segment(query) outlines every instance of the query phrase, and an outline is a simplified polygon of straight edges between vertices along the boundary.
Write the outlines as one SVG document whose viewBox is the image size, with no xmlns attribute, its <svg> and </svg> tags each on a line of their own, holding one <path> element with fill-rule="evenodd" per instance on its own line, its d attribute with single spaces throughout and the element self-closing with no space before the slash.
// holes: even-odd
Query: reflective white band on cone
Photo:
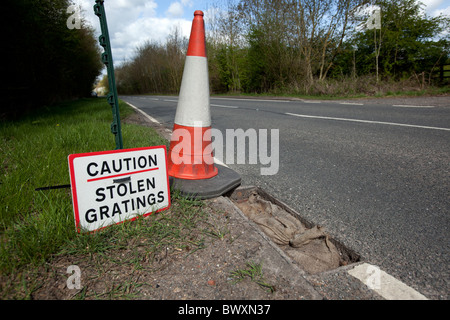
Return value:
<svg viewBox="0 0 450 320">
<path fill-rule="evenodd" d="M 208 58 L 199 56 L 187 56 L 184 69 L 175 119 L 175 123 L 179 125 L 195 127 L 200 125 L 203 127 L 207 127 L 211 126 L 210 99 L 207 59 Z"/>
</svg>

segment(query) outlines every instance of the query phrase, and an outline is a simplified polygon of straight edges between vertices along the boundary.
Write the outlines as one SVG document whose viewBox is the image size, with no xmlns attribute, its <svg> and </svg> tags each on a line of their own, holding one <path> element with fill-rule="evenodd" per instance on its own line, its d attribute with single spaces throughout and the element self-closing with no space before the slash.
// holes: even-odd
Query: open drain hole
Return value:
<svg viewBox="0 0 450 320">
<path fill-rule="evenodd" d="M 285 254 L 298 264 L 301 269 L 310 274 L 315 274 L 334 269 L 361 261 L 360 255 L 344 246 L 344 245 L 330 236 L 323 227 L 316 226 L 303 218 L 294 210 L 282 202 L 276 199 L 258 187 L 252 186 L 236 188 L 229 196 L 230 198 L 249 220 L 253 221 L 270 239 L 282 249 Z"/>
</svg>

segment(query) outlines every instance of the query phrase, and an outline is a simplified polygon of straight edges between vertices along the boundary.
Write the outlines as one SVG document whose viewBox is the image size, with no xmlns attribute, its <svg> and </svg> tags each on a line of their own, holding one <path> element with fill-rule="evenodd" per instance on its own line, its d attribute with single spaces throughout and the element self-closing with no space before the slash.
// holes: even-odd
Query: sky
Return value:
<svg viewBox="0 0 450 320">
<path fill-rule="evenodd" d="M 181 34 L 187 38 L 189 37 L 194 11 L 201 10 L 205 13 L 205 21 L 208 17 L 208 11 L 212 8 L 215 3 L 226 3 L 226 0 L 105 0 L 104 4 L 106 13 L 114 63 L 115 67 L 123 62 L 132 59 L 135 53 L 137 47 L 142 45 L 147 41 L 165 42 L 168 35 L 176 28 L 180 29 Z M 100 36 L 100 25 L 99 18 L 94 15 L 93 8 L 96 0 L 74 0 L 74 3 L 82 8 L 82 15 L 87 21 L 96 31 L 96 36 Z M 421 0 L 425 5 L 425 11 L 430 16 L 436 16 L 442 13 L 450 16 L 450 2 L 447 0 Z"/>
<path fill-rule="evenodd" d="M 189 37 L 194 11 L 199 10 L 206 12 L 211 6 L 212 1 L 206 0 L 105 0 L 104 4 L 111 44 L 114 63 L 115 67 L 124 61 L 131 60 L 135 54 L 136 48 L 143 45 L 147 41 L 154 41 L 164 43 L 168 35 L 172 33 L 175 28 L 178 28 L 183 36 Z M 80 6 L 82 11 L 82 15 L 94 29 L 96 37 L 100 36 L 100 19 L 94 14 L 93 7 L 95 0 L 73 0 L 74 4 Z"/>
</svg>

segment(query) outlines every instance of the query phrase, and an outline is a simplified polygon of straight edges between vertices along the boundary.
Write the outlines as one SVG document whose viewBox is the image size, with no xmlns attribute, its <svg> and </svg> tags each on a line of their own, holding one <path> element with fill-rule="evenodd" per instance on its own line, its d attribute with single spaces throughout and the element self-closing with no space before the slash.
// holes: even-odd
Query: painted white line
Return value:
<svg viewBox="0 0 450 320">
<path fill-rule="evenodd" d="M 359 265 L 348 271 L 349 274 L 358 279 L 363 283 L 387 300 L 428 300 L 425 296 L 405 284 L 382 270 L 377 266 L 366 263 Z"/>
<path fill-rule="evenodd" d="M 338 118 L 332 117 L 316 116 L 306 115 L 291 113 L 285 113 L 285 114 L 294 116 L 298 117 L 307 118 L 321 119 L 330 120 L 342 121 L 355 122 L 363 123 L 376 124 L 390 125 L 395 126 L 409 127 L 418 128 L 429 129 L 446 131 L 450 131 L 450 128 L 433 127 L 407 124 L 388 122 L 377 121 L 363 120 L 356 119 Z"/>
<path fill-rule="evenodd" d="M 225 108 L 237 109 L 240 107 L 234 106 L 219 105 L 213 104 L 209 104 L 212 106 L 216 107 Z"/>
<path fill-rule="evenodd" d="M 320 101 L 319 101 L 311 100 L 313 101 L 309 100 L 302 100 L 302 102 L 307 103 L 314 104 L 318 104 L 322 102 Z"/>
<path fill-rule="evenodd" d="M 275 99 L 271 100 L 257 99 L 246 99 L 240 98 L 242 99 L 236 98 L 211 98 L 211 100 L 229 100 L 246 101 L 253 102 L 251 101 L 266 102 L 275 102 L 286 103 L 291 102 L 288 100 L 279 100 Z"/>
<path fill-rule="evenodd" d="M 134 109 L 139 112 L 145 117 L 152 122 L 158 124 L 160 124 L 159 121 L 145 113 L 145 112 L 136 107 L 135 106 L 128 102 L 125 102 Z"/>
<path fill-rule="evenodd" d="M 178 100 L 162 99 L 164 100 L 162 101 L 171 102 L 178 102 Z"/>
<path fill-rule="evenodd" d="M 214 163 L 224 166 L 228 168 L 230 167 L 218 159 L 214 157 Z"/>
<path fill-rule="evenodd" d="M 361 106 L 365 104 L 361 103 L 347 102 L 341 102 L 338 104 L 345 105 L 356 105 Z"/>
<path fill-rule="evenodd" d="M 411 108 L 433 108 L 436 106 L 425 106 L 409 105 L 393 105 L 393 107 Z"/>
</svg>

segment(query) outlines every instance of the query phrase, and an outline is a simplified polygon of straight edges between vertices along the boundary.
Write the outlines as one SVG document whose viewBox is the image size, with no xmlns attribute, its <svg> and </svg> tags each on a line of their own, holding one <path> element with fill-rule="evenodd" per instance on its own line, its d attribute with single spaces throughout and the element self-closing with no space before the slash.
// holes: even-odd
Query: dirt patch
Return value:
<svg viewBox="0 0 450 320">
<path fill-rule="evenodd" d="M 252 227 L 247 223 L 228 198 L 221 197 L 211 200 L 205 201 L 206 205 L 204 209 L 208 218 L 195 227 L 205 236 L 202 246 L 178 248 L 171 246 L 166 248 L 150 259 L 139 243 L 130 244 L 127 248 L 86 255 L 67 255 L 56 257 L 37 271 L 39 281 L 29 298 L 36 299 L 192 299 L 263 299 L 267 300 L 288 299 L 321 299 L 321 297 L 303 277 L 303 273 L 282 257 L 277 250 Z M 77 266 L 81 273 L 81 288 L 69 289 L 67 268 L 72 265 Z M 250 277 L 236 278 L 239 271 L 248 270 L 249 266 L 259 266 L 261 270 L 258 281 L 252 281 Z"/>
</svg>

